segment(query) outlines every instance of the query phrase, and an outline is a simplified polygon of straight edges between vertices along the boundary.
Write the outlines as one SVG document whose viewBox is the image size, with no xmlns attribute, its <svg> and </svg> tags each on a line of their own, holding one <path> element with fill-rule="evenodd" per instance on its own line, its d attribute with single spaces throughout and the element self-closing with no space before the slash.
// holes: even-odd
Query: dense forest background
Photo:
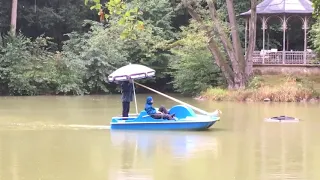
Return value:
<svg viewBox="0 0 320 180">
<path fill-rule="evenodd" d="M 179 7 L 177 1 L 165 0 L 137 0 L 132 2 L 141 10 L 145 27 L 145 31 L 140 31 L 134 39 L 123 39 L 120 35 L 122 31 L 121 26 L 112 26 L 108 23 L 101 23 L 97 11 L 90 9 L 90 5 L 85 5 L 83 0 L 19 0 L 18 4 L 17 31 L 17 36 L 10 35 L 11 1 L 1 1 L 0 4 L 0 95 L 23 95 L 74 94 L 72 95 L 107 93 L 117 92 L 117 85 L 107 82 L 107 77 L 114 69 L 130 63 L 141 63 L 157 70 L 156 79 L 143 82 L 159 90 L 169 92 L 175 91 L 190 95 L 194 95 L 212 86 L 226 86 L 226 82 L 206 45 L 206 40 L 201 32 L 197 28 L 199 24 L 191 20 L 191 17 L 185 8 Z M 269 27 L 267 34 L 269 47 L 281 49 L 282 33 L 279 23 Z M 300 50 L 303 40 L 303 32 L 298 23 L 291 23 L 299 28 L 292 28 L 290 42 L 290 47 L 296 50 Z M 226 22 L 228 18 L 225 0 L 217 0 L 215 4 L 220 22 Z M 234 10 L 237 15 L 250 9 L 250 0 L 236 0 L 234 4 Z M 244 48 L 244 19 L 237 16 L 241 44 Z M 260 20 L 258 20 L 256 49 L 262 49 L 262 33 Z"/>
</svg>

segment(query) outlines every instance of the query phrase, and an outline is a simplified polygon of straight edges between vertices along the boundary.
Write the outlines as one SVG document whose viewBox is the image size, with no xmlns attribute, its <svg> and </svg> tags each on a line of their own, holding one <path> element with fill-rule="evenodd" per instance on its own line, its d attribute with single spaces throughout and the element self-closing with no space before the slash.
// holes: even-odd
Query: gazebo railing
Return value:
<svg viewBox="0 0 320 180">
<path fill-rule="evenodd" d="M 253 64 L 256 65 L 316 65 L 316 64 L 320 65 L 320 61 L 318 60 L 317 59 L 316 55 L 314 52 L 294 51 L 286 51 L 283 53 L 282 51 L 274 52 L 263 53 L 260 51 L 254 51 L 253 56 Z M 285 56 L 284 60 L 283 56 Z M 306 58 L 303 57 L 306 56 Z"/>
</svg>

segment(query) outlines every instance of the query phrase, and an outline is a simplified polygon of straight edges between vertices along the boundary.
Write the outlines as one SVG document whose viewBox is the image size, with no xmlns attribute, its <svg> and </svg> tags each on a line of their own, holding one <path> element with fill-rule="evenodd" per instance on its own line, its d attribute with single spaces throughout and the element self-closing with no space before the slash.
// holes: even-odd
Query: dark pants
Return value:
<svg viewBox="0 0 320 180">
<path fill-rule="evenodd" d="M 162 114 L 160 113 L 158 113 L 151 115 L 152 118 L 157 119 L 165 119 L 172 120 L 174 115 L 170 115 L 167 110 L 164 106 L 161 106 L 159 109 L 160 112 L 162 112 Z"/>
<path fill-rule="evenodd" d="M 122 113 L 122 117 L 128 117 L 128 116 L 130 109 L 130 102 L 122 102 L 122 110 L 123 108 Z"/>
<path fill-rule="evenodd" d="M 160 106 L 159 111 L 165 114 L 169 114 L 167 110 L 164 106 Z"/>
</svg>

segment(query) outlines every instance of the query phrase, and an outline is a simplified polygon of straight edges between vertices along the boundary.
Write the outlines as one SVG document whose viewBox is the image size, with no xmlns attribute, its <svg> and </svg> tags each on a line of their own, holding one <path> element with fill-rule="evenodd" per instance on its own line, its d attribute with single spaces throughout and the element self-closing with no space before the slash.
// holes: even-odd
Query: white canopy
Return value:
<svg viewBox="0 0 320 180">
<path fill-rule="evenodd" d="M 155 76 L 155 70 L 152 69 L 143 65 L 135 64 L 133 64 L 129 63 L 131 64 L 122 67 L 116 70 L 108 76 L 108 80 L 109 82 L 122 81 L 128 81 L 129 79 L 129 78 L 133 80 L 137 79 L 141 79 Z M 138 114 L 138 110 L 134 84 L 133 82 L 134 95 L 136 111 L 137 116 Z"/>
<path fill-rule="evenodd" d="M 135 64 L 129 64 L 118 69 L 108 76 L 108 80 L 109 82 L 120 81 L 127 81 L 130 79 L 128 78 L 135 79 L 141 79 L 155 76 L 155 70 L 152 69 L 143 65 Z"/>
</svg>

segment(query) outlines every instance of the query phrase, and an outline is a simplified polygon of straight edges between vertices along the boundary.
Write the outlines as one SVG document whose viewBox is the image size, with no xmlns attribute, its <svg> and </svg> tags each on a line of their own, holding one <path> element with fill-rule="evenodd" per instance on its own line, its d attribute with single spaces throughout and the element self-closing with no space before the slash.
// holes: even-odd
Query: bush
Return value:
<svg viewBox="0 0 320 180">
<path fill-rule="evenodd" d="M 203 96 L 204 98 L 216 101 L 226 100 L 228 96 L 228 91 L 224 89 L 220 88 L 210 88 L 206 90 L 203 94 Z"/>
<path fill-rule="evenodd" d="M 10 36 L 6 36 L 4 40 L 0 55 L 0 74 L 1 94 L 20 95 L 35 95 L 39 94 L 43 92 L 47 93 L 52 87 L 56 85 L 56 77 L 55 64 L 53 54 L 43 49 L 46 44 L 47 40 L 41 37 L 32 42 L 29 38 L 23 37 L 25 36 L 19 34 L 15 37 Z"/>
<path fill-rule="evenodd" d="M 312 41 L 312 45 L 314 50 L 319 54 L 320 52 L 320 18 L 317 18 L 315 23 L 312 26 L 310 32 L 310 38 Z"/>
<path fill-rule="evenodd" d="M 48 50 L 49 46 L 47 38 L 39 37 L 33 41 L 29 38 L 27 38 L 20 34 L 14 37 L 9 35 L 4 40 L 0 55 L 0 81 L 1 87 L 0 92 L 4 95 L 32 95 L 55 94 L 83 94 L 84 92 L 82 80 L 82 76 L 79 76 L 82 69 L 80 69 L 78 64 L 72 61 L 68 61 L 62 57 L 60 53 L 56 54 Z"/>
<path fill-rule="evenodd" d="M 256 101 L 264 101 L 265 99 L 269 99 L 275 102 L 298 102 L 304 100 L 308 100 L 312 98 L 316 98 L 320 96 L 313 88 L 310 84 L 307 84 L 303 82 L 299 82 L 293 77 L 288 77 L 282 84 L 275 86 L 266 85 L 262 85 L 257 87 L 253 87 L 243 90 L 232 91 L 218 88 L 210 88 L 203 92 L 201 96 L 204 98 L 217 101 L 225 100 L 236 101 L 243 101 L 247 100 Z M 258 78 L 253 78 L 252 83 L 256 82 Z M 262 81 L 261 77 L 259 82 Z"/>
<path fill-rule="evenodd" d="M 172 82 L 175 89 L 183 94 L 192 95 L 196 95 L 210 87 L 223 86 L 225 85 L 225 81 L 218 66 L 214 62 L 214 60 L 209 50 L 207 49 L 205 35 L 201 32 L 192 32 L 192 26 L 190 26 L 191 30 L 189 29 L 182 29 L 184 30 L 182 34 L 184 37 L 180 41 L 176 42 L 176 47 L 172 49 L 174 56 L 169 65 L 172 70 L 171 74 L 174 79 Z"/>
<path fill-rule="evenodd" d="M 62 55 L 65 62 L 70 62 L 70 65 L 73 65 L 76 70 L 77 74 L 74 78 L 81 78 L 77 82 L 83 81 L 83 87 L 86 92 L 94 93 L 109 92 L 108 88 L 108 84 L 106 82 L 108 73 L 109 74 L 117 68 L 126 64 L 127 60 L 127 53 L 124 51 L 122 51 L 123 43 L 118 37 L 118 36 L 112 28 L 105 28 L 99 24 L 93 23 L 90 31 L 83 34 L 75 33 L 71 33 L 67 35 L 71 38 L 67 41 L 63 47 L 63 51 Z"/>
</svg>

